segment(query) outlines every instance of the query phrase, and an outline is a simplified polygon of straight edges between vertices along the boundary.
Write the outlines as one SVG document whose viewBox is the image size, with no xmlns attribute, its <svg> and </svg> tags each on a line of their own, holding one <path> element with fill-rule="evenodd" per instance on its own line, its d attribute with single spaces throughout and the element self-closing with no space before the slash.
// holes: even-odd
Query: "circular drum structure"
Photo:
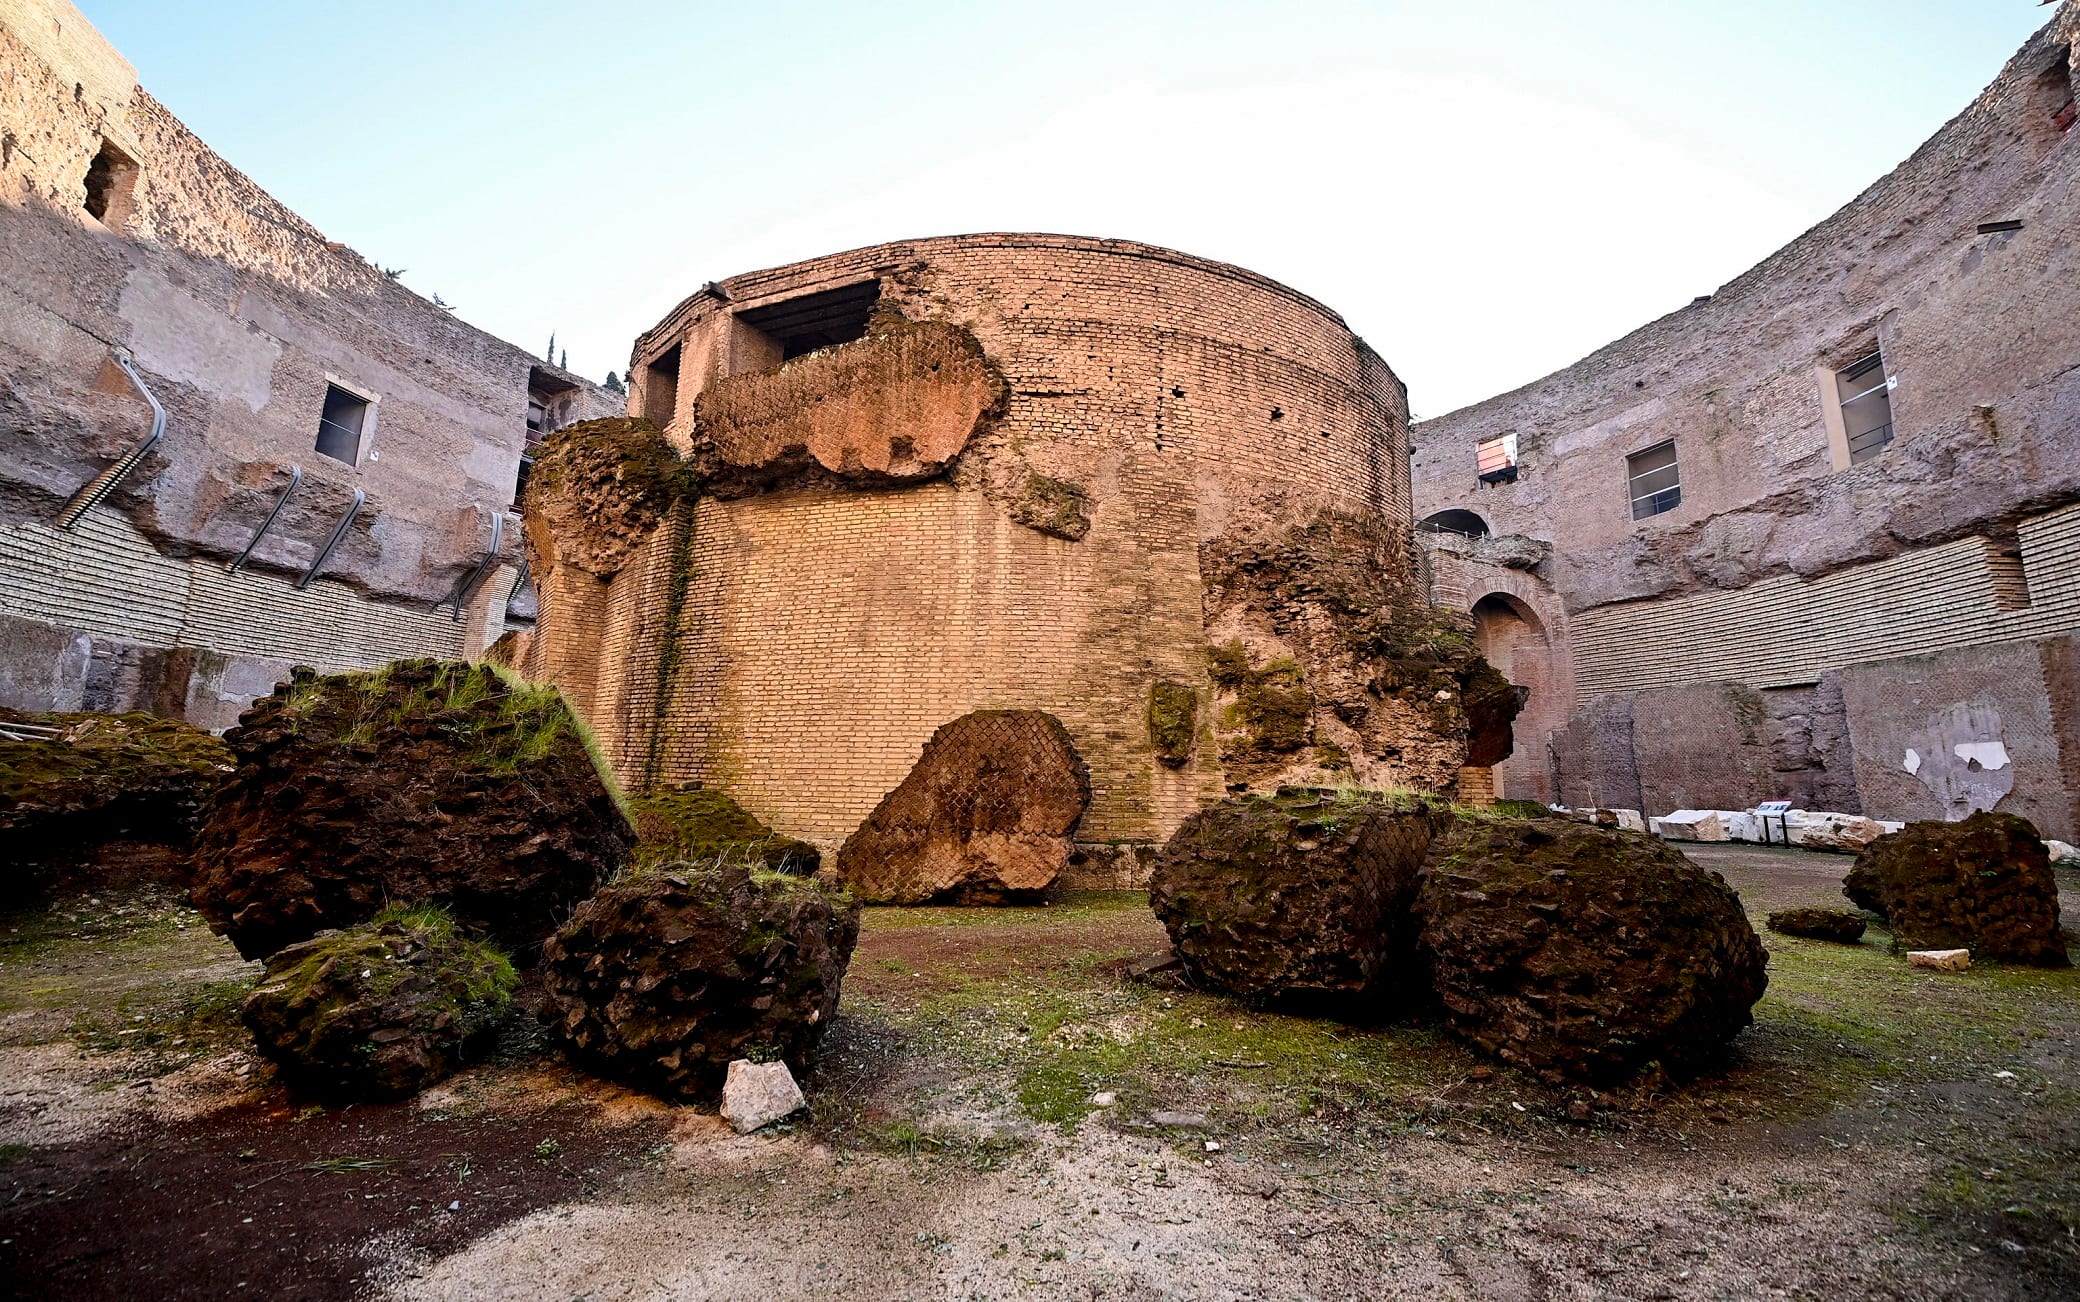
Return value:
<svg viewBox="0 0 2080 1302">
<path fill-rule="evenodd" d="M 1372 578 L 1413 604 L 1406 395 L 1390 368 L 1327 307 L 1279 283 L 1234 267 L 1132 242 L 1046 235 L 983 234 L 882 244 L 705 285 L 636 343 L 630 414 L 648 416 L 706 477 L 706 488 L 611 576 L 548 564 L 530 669 L 559 680 L 591 719 L 625 780 L 717 783 L 781 832 L 830 845 L 850 834 L 909 771 L 936 728 L 974 709 L 1037 709 L 1060 719 L 1089 768 L 1092 801 L 1075 836 L 1082 842 L 1154 842 L 1237 779 L 1222 729 L 1251 727 L 1254 674 L 1291 650 L 1315 680 L 1327 672 L 1290 646 L 1265 601 L 1217 599 L 1206 573 L 1330 523 L 1370 532 Z M 1312 705 L 1305 741 L 1250 774 L 1253 783 L 1350 749 L 1349 730 Z M 1395 777 L 1393 755 L 1351 756 L 1365 777 Z M 1208 648 L 1241 641 L 1246 667 L 1224 673 Z"/>
</svg>

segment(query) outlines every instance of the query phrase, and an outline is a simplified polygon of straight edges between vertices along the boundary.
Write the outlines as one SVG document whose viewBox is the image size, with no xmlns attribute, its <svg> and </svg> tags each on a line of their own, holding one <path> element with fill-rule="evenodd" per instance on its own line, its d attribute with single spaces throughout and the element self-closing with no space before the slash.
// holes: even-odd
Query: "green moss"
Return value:
<svg viewBox="0 0 2080 1302">
<path fill-rule="evenodd" d="M 657 652 L 647 750 L 640 784 L 646 788 L 658 781 L 662 769 L 665 720 L 672 697 L 672 686 L 683 655 L 682 623 L 686 601 L 696 569 L 692 561 L 698 498 L 690 497 L 673 508 L 670 526 L 674 531 L 667 580 L 666 600 L 659 619 L 662 642 Z"/>
<path fill-rule="evenodd" d="M 693 487 L 690 469 L 656 427 L 643 418 L 611 417 L 571 425 L 547 436 L 537 445 L 527 488 L 528 505 L 559 492 L 578 478 L 612 479 L 630 499 L 647 502 L 660 511 Z"/>
<path fill-rule="evenodd" d="M 1030 471 L 1021 491 L 1011 504 L 1010 513 L 1015 520 L 1038 531 L 1070 541 L 1079 541 L 1086 536 L 1090 527 L 1087 496 L 1084 490 L 1076 485 Z"/>
<path fill-rule="evenodd" d="M 1228 690 L 1234 690 L 1248 681 L 1251 667 L 1248 651 L 1240 639 L 1232 639 L 1225 643 L 1207 648 L 1206 655 L 1209 676 L 1216 685 Z"/>
<path fill-rule="evenodd" d="M 293 678 L 287 690 L 285 717 L 303 735 L 354 745 L 372 744 L 384 731 L 418 725 L 468 736 L 462 761 L 495 773 L 511 773 L 549 756 L 564 737 L 578 737 L 576 720 L 556 686 L 529 682 L 495 665 L 455 661 L 403 660 L 374 669 L 321 677 L 305 674 Z"/>
<path fill-rule="evenodd" d="M 779 870 L 813 872 L 821 862 L 818 850 L 804 842 L 779 835 L 725 793 L 697 784 L 657 789 L 631 802 L 631 820 L 638 836 L 637 865 L 676 861 L 700 864 L 716 861 L 742 861 Z"/>
<path fill-rule="evenodd" d="M 1152 744 L 1158 760 L 1171 767 L 1180 767 L 1188 761 L 1197 724 L 1197 694 L 1190 686 L 1163 678 L 1151 684 L 1147 708 L 1147 723 Z"/>
<path fill-rule="evenodd" d="M 435 955 L 434 979 L 451 993 L 459 1008 L 468 1008 L 478 1016 L 504 1009 L 519 986 L 518 973 L 510 959 L 496 947 L 464 936 L 447 910 L 431 905 L 390 905 L 367 922 L 351 928 L 319 934 L 292 969 L 270 974 L 269 981 L 282 983 L 289 998 L 300 998 L 335 967 L 362 964 L 369 974 L 358 993 L 364 998 L 381 1001 L 415 973 L 400 951 L 399 940 L 406 941 L 406 953 L 419 946 Z"/>
<path fill-rule="evenodd" d="M 1545 805 L 1537 801 L 1508 799 L 1499 799 L 1493 803 L 1490 811 L 1497 816 L 1516 819 L 1531 819 L 1549 817 L 1552 811 Z"/>
</svg>

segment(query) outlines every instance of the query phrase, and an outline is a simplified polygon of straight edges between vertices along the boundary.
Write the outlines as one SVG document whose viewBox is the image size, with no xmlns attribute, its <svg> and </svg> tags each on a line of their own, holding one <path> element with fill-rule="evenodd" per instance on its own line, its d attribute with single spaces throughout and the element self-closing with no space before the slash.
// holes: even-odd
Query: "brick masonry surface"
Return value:
<svg viewBox="0 0 2080 1302">
<path fill-rule="evenodd" d="M 2080 131 L 2060 130 L 2058 111 L 2071 97 L 2080 5 L 2065 3 L 1971 104 L 1908 159 L 1821 224 L 1719 290 L 1544 379 L 1417 427 L 1413 475 L 1416 517 L 1470 510 L 1490 527 L 1489 540 L 1430 539 L 1432 595 L 1463 609 L 1506 595 L 1543 636 L 1546 709 L 1533 704 L 1518 721 L 1518 754 L 1502 768 L 1504 793 L 1619 803 L 1644 780 L 1643 800 L 1794 796 L 1894 819 L 1927 813 L 1927 783 L 1892 772 L 1896 737 L 1926 732 L 1931 714 L 1974 709 L 1973 675 L 1912 668 L 1973 663 L 1972 648 L 1989 647 L 1987 666 L 2026 666 L 2080 623 L 2080 241 Z M 2049 827 L 2071 828 L 2080 809 L 2080 759 L 2051 725 L 2057 676 L 2017 670 L 1990 691 L 2018 731 L 2010 802 Z M 1834 372 L 1878 350 L 1891 381 L 1892 439 L 1876 457 L 1850 465 L 1830 406 Z M 1626 456 L 1674 440 L 1682 503 L 1644 521 L 1630 518 Z M 1514 433 L 1520 459 L 1515 480 L 1483 486 L 1474 472 L 1478 441 Z M 1732 687 L 1760 693 L 1762 720 L 1735 727 L 1721 705 Z M 1541 644 L 1509 629 L 1519 661 Z M 1913 691 L 1863 691 L 1864 682 L 1914 683 Z"/>
</svg>

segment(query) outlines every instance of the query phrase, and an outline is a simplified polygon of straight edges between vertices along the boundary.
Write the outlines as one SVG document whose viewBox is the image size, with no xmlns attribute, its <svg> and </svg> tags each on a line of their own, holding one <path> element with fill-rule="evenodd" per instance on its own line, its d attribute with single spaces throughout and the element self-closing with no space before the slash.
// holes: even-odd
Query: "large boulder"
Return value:
<svg viewBox="0 0 2080 1302">
<path fill-rule="evenodd" d="M 246 957 L 261 957 L 325 929 L 352 926 L 393 902 L 441 904 L 467 928 L 492 935 L 514 951 L 529 951 L 629 856 L 630 834 L 566 704 L 554 688 L 511 681 L 484 665 L 411 659 L 374 671 L 320 677 L 305 668 L 252 708 L 226 737 L 239 767 L 218 792 L 197 849 L 196 906 Z"/>
<path fill-rule="evenodd" d="M 301 1091 L 341 1101 L 394 1099 L 412 1094 L 454 1072 L 467 1051 L 486 1041 L 507 1013 L 519 980 L 511 962 L 493 948 L 460 936 L 452 919 L 436 908 L 393 906 L 369 922 L 345 930 L 329 931 L 276 952 L 267 961 L 265 975 L 243 1003 L 242 1016 L 263 1054 L 278 1064 L 284 1078 Z"/>
<path fill-rule="evenodd" d="M 1416 928 L 1411 908 L 1436 817 L 1428 808 L 1377 797 L 1283 787 L 1275 796 L 1249 796 L 1225 801 L 1188 817 L 1162 850 L 1150 886 L 1150 904 L 1169 932 L 1176 953 L 1194 985 L 1250 998 L 1388 995 L 1409 976 Z"/>
<path fill-rule="evenodd" d="M 2046 848 L 2029 820 L 2005 812 L 1978 812 L 1961 822 L 1919 821 L 1869 843 L 1844 881 L 1843 891 L 1855 904 L 1886 916 L 1896 951 L 1968 948 L 1976 959 L 2047 966 L 2068 966 L 2069 958 L 2060 926 L 2057 887 Z"/>
<path fill-rule="evenodd" d="M 1650 836 L 1565 822 L 1470 819 L 1439 840 L 1417 897 L 1421 948 L 1449 1028 L 1475 1046 L 1549 1078 L 1614 1083 L 1654 1060 L 1673 1072 L 1700 1066 L 1751 1021 L 1751 1008 L 1765 990 L 1767 955 L 1733 891 L 1717 873 L 1708 873 Z"/>
<path fill-rule="evenodd" d="M 1856 910 L 1828 907 L 1794 907 L 1770 912 L 1766 921 L 1769 929 L 1782 934 L 1849 944 L 1858 943 L 1866 930 L 1867 922 L 1863 914 Z"/>
<path fill-rule="evenodd" d="M 697 783 L 659 788 L 629 802 L 638 842 L 635 853 L 638 864 L 678 861 L 700 864 L 722 859 L 738 859 L 774 872 L 813 874 L 820 868 L 821 855 L 815 846 L 775 832 L 725 793 Z"/>
<path fill-rule="evenodd" d="M 799 1069 L 811 1061 L 839 1003 L 841 983 L 858 935 L 860 907 L 844 893 L 804 877 L 753 871 L 740 861 L 710 866 L 668 864 L 629 871 L 581 906 L 543 948 L 541 972 L 547 997 L 543 1012 L 574 1057 L 639 1086 L 671 1098 L 713 1097 L 734 1059 L 782 1060 Z"/>
<path fill-rule="evenodd" d="M 116 841 L 166 847 L 182 860 L 191 848 L 210 792 L 231 770 L 231 752 L 211 734 L 182 722 L 140 714 L 26 714 L 0 710 L 0 871 L 5 877 L 0 896 L 32 893 Z"/>
<path fill-rule="evenodd" d="M 693 485 L 691 472 L 662 433 L 640 418 L 612 417 L 575 424 L 550 434 L 537 447 L 524 494 L 524 523 L 538 574 L 555 565 L 568 565 L 602 578 L 616 574 L 648 539 L 669 510 Z"/>
<path fill-rule="evenodd" d="M 859 898 L 869 904 L 995 904 L 1033 901 L 1054 883 L 1074 849 L 1071 835 L 1089 800 L 1089 775 L 1065 728 L 1050 714 L 1027 710 L 974 711 L 937 729 L 905 781 L 885 798 L 839 850 L 836 875 Z"/>
</svg>

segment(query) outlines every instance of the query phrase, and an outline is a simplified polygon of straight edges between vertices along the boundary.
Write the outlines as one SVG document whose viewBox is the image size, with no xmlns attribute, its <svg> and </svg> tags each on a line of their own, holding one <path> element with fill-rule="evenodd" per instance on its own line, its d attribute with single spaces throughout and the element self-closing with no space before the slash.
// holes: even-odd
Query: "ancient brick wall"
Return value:
<svg viewBox="0 0 2080 1302">
<path fill-rule="evenodd" d="M 910 322 L 945 322 L 972 333 L 1003 389 L 943 475 L 917 483 L 892 482 L 887 459 L 815 465 L 803 452 L 760 491 L 729 470 L 727 492 L 700 497 L 684 537 L 662 527 L 611 581 L 601 632 L 565 626 L 552 577 L 530 670 L 592 656 L 590 715 L 624 777 L 719 782 L 782 832 L 830 844 L 846 835 L 907 772 L 936 727 L 975 708 L 1040 708 L 1063 720 L 1092 773 L 1093 803 L 1077 835 L 1085 842 L 1157 840 L 1225 786 L 1207 665 L 1206 550 L 1287 538 L 1322 519 L 1359 521 L 1389 540 L 1389 568 L 1408 601 L 1416 589 L 1407 542 L 1406 402 L 1393 373 L 1322 305 L 1250 272 L 1143 245 L 1056 236 L 978 235 L 879 246 L 729 279 L 690 298 L 636 344 L 630 412 L 652 411 L 698 466 L 718 464 L 700 416 L 705 389 L 776 365 L 779 349 L 742 324 L 808 295 L 855 288 Z M 1160 763 L 1150 736 L 1149 695 L 1159 679 L 1191 686 L 1200 700 L 1196 738 L 1182 766 Z M 1252 632 L 1260 659 L 1293 653 L 1269 633 Z M 1391 756 L 1357 755 L 1370 777 L 1393 776 Z M 667 651 L 654 638 L 665 623 L 678 631 Z M 928 386 L 908 400 L 939 412 Z M 1286 759 L 1312 772 L 1312 748 Z M 675 382 L 652 364 L 677 358 Z"/>
<path fill-rule="evenodd" d="M 131 651 L 192 647 L 237 664 L 191 694 L 235 696 L 288 662 L 347 668 L 402 654 L 456 654 L 497 636 L 504 614 L 486 595 L 508 590 L 521 554 L 517 529 L 507 527 L 500 559 L 457 638 L 450 613 L 434 609 L 487 555 L 495 517 L 510 510 L 534 358 L 439 309 L 294 215 L 207 147 L 139 86 L 129 68 L 70 5 L 56 0 L 7 0 L 0 8 L 0 115 L 9 135 L 0 160 L 0 614 Z M 113 360 L 124 349 L 168 412 L 165 438 L 76 531 L 59 537 L 49 525 L 71 496 L 148 433 L 151 411 Z M 352 464 L 315 451 L 328 383 L 376 400 Z M 49 708 L 84 690 L 82 678 L 11 665 L 12 705 Z M 86 211 L 89 166 L 106 147 L 128 161 L 100 218 Z M 316 583 L 295 589 L 359 490 L 366 499 Z M 239 574 L 226 573 L 290 484 L 293 466 L 303 479 Z M 579 383 L 576 416 L 611 411 L 598 387 Z M 149 706 L 159 692 L 103 704 Z M 198 703 L 216 721 L 231 706 Z"/>
<path fill-rule="evenodd" d="M 1478 513 L 1497 535 L 1529 536 L 1553 547 L 1536 578 L 1563 612 L 1575 705 L 1699 683 L 1733 682 L 1764 691 L 1805 692 L 1837 670 L 1985 644 L 2018 643 L 2080 629 L 2080 330 L 2080 131 L 2059 130 L 2052 118 L 2071 91 L 2080 6 L 2066 3 L 1978 98 L 1911 157 L 1821 224 L 1729 284 L 1549 377 L 1418 427 L 1413 472 L 1417 518 L 1450 509 Z M 1829 404 L 1834 372 L 1877 350 L 1889 378 L 1893 439 L 1876 456 L 1851 465 Z M 1631 518 L 1626 457 L 1673 439 L 1681 478 L 1681 505 L 1638 522 Z M 1775 768 L 1773 780 L 1889 818 L 1909 815 L 1842 787 L 1842 767 Z M 1719 768 L 1724 790 L 1748 790 L 1752 774 L 1704 728 L 1681 763 Z M 1474 465 L 1479 440 L 1514 434 L 1519 457 L 1515 479 L 1483 486 Z M 1790 733 L 1811 726 L 1800 703 L 1783 715 Z M 1838 742 L 1821 707 L 1821 750 Z M 2051 775 L 2072 761 L 2048 754 Z"/>
</svg>

